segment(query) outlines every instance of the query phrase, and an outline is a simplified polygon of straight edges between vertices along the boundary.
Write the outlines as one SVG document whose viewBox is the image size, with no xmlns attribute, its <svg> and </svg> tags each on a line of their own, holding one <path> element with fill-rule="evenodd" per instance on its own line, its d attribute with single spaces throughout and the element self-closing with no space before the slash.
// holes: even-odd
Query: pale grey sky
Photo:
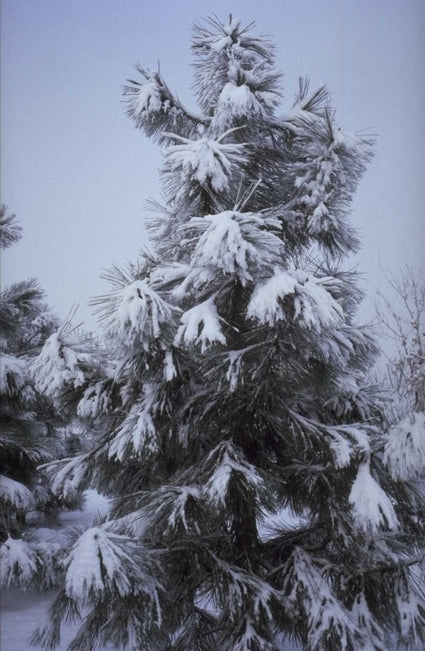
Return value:
<svg viewBox="0 0 425 651">
<path fill-rule="evenodd" d="M 215 13 L 225 21 L 229 12 L 246 22 L 257 21 L 256 33 L 271 35 L 277 46 L 277 66 L 285 73 L 282 111 L 292 103 L 299 75 L 309 75 L 313 87 L 326 83 L 330 89 L 340 125 L 347 131 L 370 130 L 378 135 L 375 158 L 362 183 L 353 206 L 352 221 L 359 229 L 364 247 L 355 262 L 366 277 L 363 285 L 371 296 L 384 281 L 380 266 L 395 274 L 405 263 L 417 268 L 422 265 L 425 242 L 425 122 L 424 117 L 425 1 L 419 0 L 215 0 L 2 0 L 2 97 L 1 198 L 18 217 L 25 231 L 22 241 L 5 253 L 2 263 L 4 284 L 35 275 L 46 291 L 49 303 L 63 318 L 75 302 L 81 304 L 80 315 L 93 328 L 87 303 L 90 297 L 105 292 L 107 285 L 98 277 L 103 268 L 133 259 L 146 241 L 144 223 L 146 199 L 161 196 L 157 171 L 161 161 L 158 148 L 136 130 L 126 115 L 120 89 L 126 78 L 133 76 L 133 63 L 155 68 L 159 59 L 164 77 L 185 103 L 193 104 L 190 41 L 192 23 Z"/>
</svg>

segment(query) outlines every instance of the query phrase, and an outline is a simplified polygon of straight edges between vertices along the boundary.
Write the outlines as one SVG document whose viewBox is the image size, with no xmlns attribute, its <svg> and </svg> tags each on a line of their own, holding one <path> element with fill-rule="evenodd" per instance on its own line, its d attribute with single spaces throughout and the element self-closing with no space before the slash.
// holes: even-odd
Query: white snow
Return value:
<svg viewBox="0 0 425 651">
<path fill-rule="evenodd" d="M 157 385 L 146 383 L 143 387 L 143 399 L 132 406 L 129 413 L 117 430 L 108 453 L 109 458 L 116 458 L 121 461 L 127 452 L 129 447 L 137 454 L 152 452 L 156 452 L 158 445 L 156 435 L 156 429 L 152 417 L 152 409 L 157 396 Z"/>
<path fill-rule="evenodd" d="M 237 118 L 243 118 L 249 115 L 252 120 L 256 116 L 264 116 L 275 107 L 278 101 L 278 97 L 276 94 L 266 90 L 253 90 L 249 84 L 252 83 L 253 87 L 258 87 L 259 80 L 258 75 L 262 74 L 259 68 L 256 69 L 257 76 L 256 80 L 250 71 L 243 70 L 244 81 L 249 83 L 239 83 L 238 74 L 241 71 L 237 63 L 233 66 L 229 66 L 229 75 L 230 79 L 221 90 L 211 124 L 212 129 L 219 132 L 231 126 Z"/>
<path fill-rule="evenodd" d="M 75 544 L 64 562 L 66 568 L 65 587 L 66 594 L 77 601 L 85 603 L 90 595 L 97 593 L 102 594 L 111 583 L 121 596 L 130 593 L 132 589 L 130 581 L 122 568 L 123 559 L 132 564 L 131 558 L 123 547 L 128 544 L 128 538 L 123 536 L 106 531 L 100 527 L 91 527 L 82 534 Z"/>
<path fill-rule="evenodd" d="M 173 322 L 175 309 L 161 298 L 159 294 L 151 288 L 145 279 L 135 281 L 121 290 L 117 297 L 118 305 L 116 313 L 113 317 L 112 325 L 127 346 L 133 346 L 136 341 L 140 341 L 145 351 L 149 349 L 151 341 L 160 337 L 162 326 Z"/>
<path fill-rule="evenodd" d="M 215 303 L 216 296 L 214 293 L 211 297 L 195 306 L 183 313 L 181 320 L 181 324 L 177 332 L 174 342 L 176 346 L 180 345 L 182 342 L 188 345 L 195 343 L 200 343 L 202 353 L 210 345 L 218 342 L 225 345 L 226 341 L 220 327 L 220 320 Z"/>
<path fill-rule="evenodd" d="M 227 188 L 231 173 L 235 164 L 240 165 L 247 161 L 243 153 L 245 145 L 234 143 L 222 144 L 222 139 L 230 133 L 232 129 L 223 133 L 220 138 L 216 140 L 205 137 L 197 140 L 191 140 L 171 134 L 165 134 L 178 142 L 165 150 L 164 156 L 172 171 L 179 173 L 180 178 L 179 183 L 184 192 L 186 183 L 196 181 L 202 185 L 209 184 L 216 192 L 220 192 Z"/>
<path fill-rule="evenodd" d="M 256 96 L 246 84 L 237 85 L 229 81 L 223 88 L 218 101 L 217 112 L 228 111 L 232 117 L 239 117 L 249 115 L 262 114 L 264 109 L 258 100 Z"/>
<path fill-rule="evenodd" d="M 25 591 L 21 589 L 4 589 L 1 594 L 1 612 L 0 647 L 2 651 L 23 651 L 30 648 L 36 651 L 42 651 L 40 646 L 30 647 L 28 640 L 33 632 L 47 616 L 47 610 L 54 595 L 50 592 L 45 594 L 31 590 Z M 85 494 L 85 506 L 84 511 L 76 511 L 64 512 L 59 516 L 63 527 L 57 530 L 42 528 L 34 530 L 34 536 L 39 542 L 31 543 L 33 554 L 42 555 L 44 561 L 48 561 L 42 547 L 47 545 L 51 550 L 66 543 L 69 528 L 73 529 L 77 525 L 83 524 L 88 527 L 95 517 L 106 514 L 109 504 L 107 499 L 95 491 L 89 489 Z M 69 625 L 65 623 L 58 651 L 65 651 L 69 643 L 75 635 L 82 622 Z M 13 541 L 14 552 L 18 558 L 23 554 L 23 560 L 29 555 L 29 561 L 34 558 L 30 550 L 15 545 L 23 541 Z M 111 647 L 98 647 L 98 651 L 112 651 Z M 27 578 L 31 578 L 32 567 L 30 562 Z M 1 569 L 5 572 L 6 568 L 1 562 Z"/>
<path fill-rule="evenodd" d="M 34 504 L 34 498 L 32 492 L 23 484 L 9 477 L 0 474 L 0 500 L 4 502 L 7 505 L 11 506 L 15 509 L 30 510 Z"/>
<path fill-rule="evenodd" d="M 0 367 L 0 394 L 11 396 L 17 395 L 27 382 L 27 364 L 25 360 L 2 352 L 1 354 Z"/>
<path fill-rule="evenodd" d="M 294 295 L 299 285 L 296 279 L 285 271 L 279 271 L 264 283 L 256 286 L 248 306 L 247 313 L 248 317 L 258 319 L 261 323 L 273 325 L 279 320 L 285 320 L 285 312 L 282 304 L 280 300 L 289 295 Z"/>
<path fill-rule="evenodd" d="M 334 462 L 336 468 L 344 468 L 350 464 L 353 450 L 351 445 L 347 438 L 343 436 L 337 431 L 332 431 L 330 439 L 330 447 L 334 455 Z"/>
<path fill-rule="evenodd" d="M 161 111 L 163 108 L 160 89 L 156 80 L 152 77 L 140 86 L 140 88 L 131 102 L 131 108 L 133 109 L 135 116 L 139 118 L 144 113 L 152 112 L 153 113 Z"/>
<path fill-rule="evenodd" d="M 87 455 L 83 454 L 76 457 L 62 459 L 58 461 L 51 462 L 43 467 L 52 478 L 51 490 L 56 495 L 61 496 L 65 499 L 73 498 L 79 494 L 81 485 L 86 478 L 87 468 Z"/>
<path fill-rule="evenodd" d="M 175 528 L 178 523 L 182 523 L 186 531 L 191 530 L 186 516 L 186 507 L 188 499 L 199 500 L 201 495 L 200 487 L 194 486 L 183 486 L 181 487 L 176 487 L 174 493 L 171 511 L 168 517 L 168 524 L 171 529 Z"/>
<path fill-rule="evenodd" d="M 177 371 L 174 364 L 172 350 L 167 350 L 165 354 L 164 361 L 164 378 L 166 382 L 170 382 L 177 375 Z"/>
<path fill-rule="evenodd" d="M 67 337 L 60 331 L 51 335 L 46 341 L 39 355 L 31 364 L 30 369 L 34 377 L 36 387 L 40 392 L 56 399 L 64 390 L 67 385 L 76 388 L 83 385 L 85 381 L 85 377 L 82 366 L 90 363 L 92 357 L 82 349 L 78 350 L 78 343 L 77 338 Z"/>
<path fill-rule="evenodd" d="M 262 324 L 274 325 L 278 320 L 287 320 L 287 315 L 282 301 L 287 297 L 291 298 L 293 309 L 293 318 L 306 328 L 316 330 L 320 333 L 322 327 L 328 327 L 342 321 L 343 311 L 339 304 L 325 288 L 327 278 L 318 278 L 296 269 L 292 273 L 282 270 L 277 270 L 273 276 L 263 283 L 256 286 L 248 306 L 247 313 L 248 317 L 257 319 Z"/>
<path fill-rule="evenodd" d="M 77 415 L 82 418 L 89 418 L 93 419 L 102 414 L 106 414 L 109 409 L 109 396 L 107 392 L 105 392 L 105 381 L 101 381 L 89 385 L 87 389 L 84 392 L 82 397 L 77 406 Z"/>
<path fill-rule="evenodd" d="M 348 500 L 352 508 L 352 514 L 354 519 L 358 526 L 366 531 L 376 532 L 379 527 L 386 527 L 389 529 L 396 529 L 398 526 L 398 521 L 392 504 L 388 496 L 371 475 L 370 470 L 369 462 L 365 461 L 360 464 L 355 481 L 352 486 Z"/>
<path fill-rule="evenodd" d="M 274 220 L 267 221 L 260 215 L 253 213 L 243 213 L 235 211 L 225 211 L 214 215 L 207 215 L 202 218 L 192 218 L 187 225 L 188 229 L 192 227 L 202 232 L 192 257 L 192 281 L 195 286 L 201 286 L 208 279 L 213 280 L 218 272 L 237 275 L 240 281 L 244 285 L 252 279 L 251 271 L 258 268 L 269 268 L 278 261 L 283 247 L 280 239 L 264 227 L 274 225 Z M 203 277 L 200 272 L 207 274 Z"/>
<path fill-rule="evenodd" d="M 425 413 L 415 413 L 410 417 L 406 417 L 390 429 L 385 447 L 383 460 L 388 467 L 394 479 L 404 481 L 425 475 Z"/>
<path fill-rule="evenodd" d="M 241 377 L 241 373 L 242 360 L 244 352 L 246 352 L 247 348 L 243 349 L 228 352 L 227 356 L 228 358 L 228 368 L 226 374 L 226 379 L 229 383 L 229 390 L 231 393 L 235 391 L 237 384 Z"/>
<path fill-rule="evenodd" d="M 204 494 L 213 504 L 224 504 L 226 499 L 229 482 L 233 473 L 242 476 L 244 481 L 249 485 L 254 486 L 260 485 L 262 481 L 255 468 L 244 459 L 240 455 L 229 442 L 223 442 L 213 449 L 208 456 L 207 462 L 212 461 L 214 465 L 214 469 L 204 488 Z"/>
<path fill-rule="evenodd" d="M 0 546 L 0 567 L 1 585 L 5 587 L 12 587 L 15 585 L 24 585 L 29 582 L 37 570 L 37 555 L 35 551 L 29 543 L 21 539 L 15 539 L 8 537 L 6 541 Z"/>
</svg>

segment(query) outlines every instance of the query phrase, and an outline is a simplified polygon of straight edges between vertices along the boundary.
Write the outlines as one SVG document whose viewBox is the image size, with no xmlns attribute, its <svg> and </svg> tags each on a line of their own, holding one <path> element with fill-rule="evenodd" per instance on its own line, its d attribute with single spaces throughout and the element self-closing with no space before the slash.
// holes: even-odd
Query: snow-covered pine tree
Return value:
<svg viewBox="0 0 425 651">
<path fill-rule="evenodd" d="M 90 382 L 82 374 L 72 388 L 80 415 L 95 419 L 104 433 L 98 444 L 86 455 L 54 466 L 57 492 L 89 482 L 116 497 L 108 520 L 84 532 L 64 555 L 65 580 L 50 612 L 50 624 L 33 638 L 49 649 L 58 645 L 61 621 L 84 612 L 83 625 L 69 649 L 81 651 L 107 641 L 117 648 L 192 651 L 263 651 L 285 648 L 285 639 L 293 638 L 309 650 L 386 650 L 393 635 L 401 642 L 424 640 L 424 601 L 413 569 L 422 563 L 424 530 L 418 511 L 423 505 L 410 484 L 393 479 L 381 457 L 386 438 L 378 398 L 363 380 L 376 351 L 367 330 L 353 323 L 360 296 L 353 275 L 339 269 L 340 260 L 359 245 L 348 219 L 350 201 L 371 154 L 371 143 L 363 137 L 347 136 L 336 126 L 325 88 L 312 92 L 303 79 L 293 106 L 280 115 L 280 75 L 273 69 L 273 46 L 230 17 L 225 25 L 214 18 L 195 26 L 193 40 L 199 113 L 188 111 L 158 73 L 137 67 L 142 77 L 125 88 L 130 118 L 163 146 L 164 206 L 151 204 L 158 213 L 148 222 L 154 251 L 126 270 L 112 270 L 113 292 L 99 301 L 113 362 L 107 375 Z"/>
<path fill-rule="evenodd" d="M 47 307 L 43 293 L 36 280 L 32 279 L 7 286 L 0 293 L 0 514 L 0 536 L 1 582 L 3 586 L 26 586 L 39 583 L 43 574 L 46 585 L 50 585 L 46 571 L 51 565 L 52 546 L 29 542 L 30 524 L 38 522 L 48 523 L 58 508 L 57 502 L 37 468 L 39 464 L 57 458 L 59 437 L 57 429 L 63 422 L 50 400 L 35 388 L 30 368 L 31 362 L 38 354 L 45 340 L 58 326 L 57 320 Z M 21 228 L 3 204 L 0 208 L 0 246 L 5 249 L 19 240 L 21 236 Z"/>
</svg>

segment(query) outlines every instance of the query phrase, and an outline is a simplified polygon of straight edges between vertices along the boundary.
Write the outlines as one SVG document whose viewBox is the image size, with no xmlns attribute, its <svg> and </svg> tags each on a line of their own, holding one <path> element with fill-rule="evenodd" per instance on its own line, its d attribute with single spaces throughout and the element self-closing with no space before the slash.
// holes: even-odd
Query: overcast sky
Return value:
<svg viewBox="0 0 425 651">
<path fill-rule="evenodd" d="M 161 197 L 157 171 L 161 162 L 159 150 L 142 135 L 126 117 L 120 89 L 128 77 L 134 77 L 133 63 L 155 68 L 159 59 L 163 76 L 186 104 L 193 104 L 190 46 L 191 24 L 214 13 L 226 21 L 229 11 L 247 23 L 256 20 L 256 33 L 272 35 L 277 47 L 277 67 L 285 73 L 282 112 L 292 104 L 300 74 L 309 76 L 313 87 L 326 83 L 331 92 L 338 122 L 349 132 L 368 130 L 378 135 L 375 158 L 363 180 L 353 206 L 352 222 L 360 231 L 363 245 L 361 254 L 353 261 L 364 274 L 363 286 L 371 297 L 384 283 L 382 268 L 396 275 L 405 263 L 417 268 L 423 263 L 425 240 L 425 122 L 424 118 L 425 0 L 189 0 L 2 0 L 2 51 L 1 180 L 2 200 L 18 217 L 24 229 L 24 238 L 2 256 L 3 284 L 36 276 L 46 291 L 50 305 L 64 318 L 74 303 L 80 304 L 80 316 L 93 328 L 87 301 L 108 288 L 99 276 L 103 268 L 132 260 L 146 241 L 144 223 L 146 199 Z"/>
</svg>

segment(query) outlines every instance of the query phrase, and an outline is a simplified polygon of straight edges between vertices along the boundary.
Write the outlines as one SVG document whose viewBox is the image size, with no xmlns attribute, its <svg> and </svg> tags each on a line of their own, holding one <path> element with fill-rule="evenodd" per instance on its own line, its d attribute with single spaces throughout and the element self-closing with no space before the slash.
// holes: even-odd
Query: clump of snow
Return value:
<svg viewBox="0 0 425 651">
<path fill-rule="evenodd" d="M 117 458 L 121 462 L 130 447 L 133 452 L 137 454 L 146 453 L 155 453 L 158 448 L 158 444 L 156 436 L 156 430 L 152 416 L 152 412 L 157 395 L 156 390 L 158 385 L 146 383 L 143 388 L 143 399 L 131 407 L 131 410 L 117 430 L 109 450 L 109 458 Z"/>
<path fill-rule="evenodd" d="M 243 286 L 252 279 L 251 271 L 258 268 L 268 268 L 278 261 L 283 247 L 280 239 L 265 227 L 271 228 L 277 225 L 275 220 L 271 219 L 267 220 L 261 216 L 254 213 L 242 213 L 235 211 L 226 211 L 213 215 L 207 215 L 202 218 L 192 218 L 185 227 L 202 232 L 196 245 L 191 264 L 192 269 L 185 284 L 192 281 L 197 287 L 214 279 L 218 273 L 237 275 Z"/>
<path fill-rule="evenodd" d="M 228 360 L 229 365 L 226 374 L 226 379 L 229 383 L 229 391 L 234 392 L 238 383 L 241 378 L 241 370 L 243 354 L 245 353 L 247 349 L 244 349 L 227 352 Z"/>
<path fill-rule="evenodd" d="M 404 481 L 425 475 L 425 413 L 414 413 L 411 418 L 407 417 L 394 426 L 389 430 L 383 458 L 384 462 L 388 467 L 394 479 Z"/>
<path fill-rule="evenodd" d="M 373 646 L 370 646 L 369 642 L 367 642 L 359 648 L 359 651 L 371 651 L 372 647 L 376 651 L 388 651 L 386 643 L 381 641 L 385 639 L 385 634 L 382 628 L 378 623 L 370 611 L 366 598 L 363 592 L 355 598 L 351 611 L 351 615 L 360 630 L 364 631 L 365 635 Z"/>
<path fill-rule="evenodd" d="M 235 164 L 240 165 L 247 160 L 243 153 L 245 145 L 234 143 L 222 143 L 223 138 L 227 136 L 232 130 L 228 130 L 216 140 L 205 137 L 197 140 L 191 140 L 171 134 L 164 134 L 171 137 L 179 143 L 170 147 L 164 152 L 164 156 L 169 165 L 172 172 L 180 173 L 180 183 L 183 189 L 188 182 L 195 181 L 202 185 L 210 184 L 213 190 L 220 192 L 228 187 L 229 177 Z"/>
<path fill-rule="evenodd" d="M 0 393 L 4 395 L 11 396 L 17 395 L 20 392 L 27 382 L 27 364 L 24 359 L 3 353 L 1 354 L 0 373 Z"/>
<path fill-rule="evenodd" d="M 29 583 L 37 571 L 37 554 L 30 544 L 21 539 L 14 539 L 9 536 L 0 548 L 0 567 L 1 585 L 5 587 L 21 586 Z"/>
<path fill-rule="evenodd" d="M 279 320 L 286 320 L 288 316 L 284 303 L 285 298 L 290 297 L 293 313 L 291 317 L 308 329 L 314 329 L 320 332 L 322 327 L 328 327 L 341 321 L 343 317 L 343 310 L 339 304 L 326 289 L 326 278 L 320 278 L 309 276 L 300 270 L 296 270 L 291 274 L 280 269 L 269 279 L 255 288 L 247 309 L 247 316 L 256 319 L 263 324 L 273 325 Z"/>
<path fill-rule="evenodd" d="M 246 461 L 230 442 L 223 442 L 213 449 L 208 456 L 206 464 L 211 463 L 213 471 L 206 484 L 204 490 L 205 495 L 209 501 L 215 504 L 225 504 L 228 490 L 228 486 L 233 473 L 240 476 L 248 486 L 259 486 L 262 482 L 261 478 L 254 467 Z"/>
<path fill-rule="evenodd" d="M 136 117 L 139 118 L 144 113 L 154 112 L 159 112 L 163 109 L 163 105 L 161 97 L 161 91 L 155 78 L 151 76 L 145 83 L 141 84 L 137 93 L 131 101 L 131 107 Z"/>
<path fill-rule="evenodd" d="M 224 86 L 219 98 L 217 110 L 221 111 L 225 108 L 234 117 L 240 117 L 248 115 L 263 114 L 263 108 L 256 96 L 246 84 L 239 85 L 229 82 Z"/>
<path fill-rule="evenodd" d="M 247 116 L 251 119 L 256 116 L 261 117 L 267 116 L 267 113 L 276 106 L 278 99 L 277 94 L 266 90 L 258 90 L 258 75 L 256 80 L 247 70 L 241 71 L 240 65 L 230 66 L 229 75 L 230 79 L 222 89 L 218 98 L 216 107 L 211 126 L 214 129 L 219 131 L 229 127 L 239 118 L 243 118 Z M 244 84 L 240 82 L 240 77 L 242 71 Z M 256 72 L 261 74 L 261 70 L 257 68 Z"/>
<path fill-rule="evenodd" d="M 46 341 L 39 355 L 32 363 L 30 367 L 38 390 L 53 398 L 57 398 L 69 386 L 75 388 L 82 386 L 86 380 L 84 368 L 91 363 L 91 356 L 78 341 L 76 337 L 67 336 L 60 331 L 51 335 Z"/>
<path fill-rule="evenodd" d="M 173 321 L 175 309 L 161 298 L 159 294 L 151 288 L 145 279 L 135 281 L 122 289 L 117 297 L 118 305 L 113 324 L 118 334 L 126 345 L 133 346 L 136 341 L 140 341 L 144 349 L 148 350 L 152 341 L 160 337 L 162 326 Z"/>
<path fill-rule="evenodd" d="M 100 415 L 108 412 L 110 407 L 110 396 L 106 390 L 107 381 L 103 380 L 89 385 L 84 392 L 82 397 L 77 406 L 77 415 L 83 418 L 89 418 L 93 419 Z"/>
<path fill-rule="evenodd" d="M 348 500 L 352 508 L 352 514 L 354 519 L 358 526 L 366 531 L 376 532 L 379 527 L 386 527 L 389 529 L 396 529 L 398 526 L 398 521 L 392 503 L 387 495 L 371 475 L 369 462 L 365 461 L 359 466 L 356 478 L 352 486 Z"/>
<path fill-rule="evenodd" d="M 173 359 L 173 355 L 171 350 L 167 350 L 165 354 L 164 361 L 164 378 L 166 382 L 170 382 L 174 378 L 176 377 L 177 373 L 176 367 L 175 367 Z"/>
<path fill-rule="evenodd" d="M 353 425 L 341 425 L 343 426 L 327 427 L 326 430 L 330 437 L 330 447 L 335 457 L 335 467 L 340 468 L 348 466 L 352 459 L 353 452 L 360 452 L 367 458 L 369 458 L 370 452 L 370 445 L 369 438 L 366 432 L 362 429 Z"/>
<path fill-rule="evenodd" d="M 326 576 L 326 567 L 320 567 L 310 555 L 300 547 L 296 546 L 287 562 L 283 573 L 284 579 L 282 592 L 285 596 L 285 606 L 297 616 L 305 615 L 308 620 L 309 642 L 310 648 L 318 649 L 327 648 L 328 636 L 330 630 L 337 636 L 342 648 L 358 648 L 358 639 L 362 637 L 361 630 L 355 626 L 350 614 L 341 604 L 332 592 L 331 585 Z"/>
<path fill-rule="evenodd" d="M 32 492 L 23 484 L 9 477 L 0 474 L 0 500 L 8 506 L 10 506 L 15 509 L 22 510 L 30 510 L 34 505 L 34 498 Z"/>
<path fill-rule="evenodd" d="M 217 39 L 212 42 L 211 46 L 211 50 L 216 51 L 214 52 L 219 52 L 223 50 L 232 45 L 233 41 L 231 37 L 227 35 L 221 37 L 217 37 Z"/>
<path fill-rule="evenodd" d="M 188 345 L 194 343 L 200 343 L 202 353 L 210 344 L 218 342 L 226 345 L 226 340 L 220 328 L 220 320 L 215 303 L 215 295 L 213 295 L 206 300 L 183 313 L 181 320 L 181 325 L 178 330 L 175 339 L 175 345 L 179 345 L 183 342 Z"/>
<path fill-rule="evenodd" d="M 80 493 L 81 487 L 86 481 L 88 467 L 87 469 L 88 460 L 87 455 L 80 455 L 76 457 L 63 459 L 50 463 L 43 467 L 53 478 L 51 488 L 53 493 L 66 499 L 71 499 L 75 497 Z"/>
<path fill-rule="evenodd" d="M 421 622 L 423 622 L 423 600 L 419 598 L 411 588 L 407 589 L 408 583 L 403 580 L 408 577 L 401 577 L 400 581 L 400 585 L 396 595 L 396 601 L 399 614 L 399 620 L 401 638 L 408 643 L 408 647 L 412 648 L 413 645 L 421 645 L 422 639 L 422 629 Z"/>
<path fill-rule="evenodd" d="M 128 561 L 132 565 L 130 554 L 132 550 L 127 537 L 106 531 L 100 527 L 91 527 L 83 533 L 72 548 L 64 563 L 66 569 L 65 584 L 65 593 L 71 598 L 85 603 L 92 594 L 103 594 L 107 588 L 112 586 L 121 596 L 132 593 L 133 588 L 130 581 L 125 572 L 122 571 L 124 561 Z"/>
<path fill-rule="evenodd" d="M 192 528 L 188 521 L 186 512 L 188 500 L 194 500 L 196 501 L 200 499 L 201 493 L 200 489 L 196 486 L 184 486 L 180 487 L 176 487 L 173 496 L 171 510 L 168 517 L 168 524 L 169 528 L 174 529 L 180 522 L 183 526 L 186 532 L 190 532 Z M 197 533 L 200 533 L 198 528 Z"/>
<path fill-rule="evenodd" d="M 352 446 L 346 437 L 342 436 L 339 432 L 333 431 L 330 438 L 330 447 L 334 455 L 334 462 L 336 468 L 342 468 L 346 467 L 350 464 L 352 456 L 353 451 Z"/>
</svg>

